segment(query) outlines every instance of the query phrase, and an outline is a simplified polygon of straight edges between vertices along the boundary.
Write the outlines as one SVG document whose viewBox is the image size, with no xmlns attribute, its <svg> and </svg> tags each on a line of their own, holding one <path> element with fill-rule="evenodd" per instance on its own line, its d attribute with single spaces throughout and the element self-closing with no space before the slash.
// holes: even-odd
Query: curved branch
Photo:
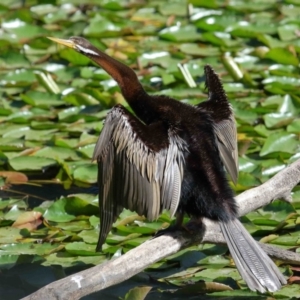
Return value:
<svg viewBox="0 0 300 300">
<path fill-rule="evenodd" d="M 47 285 L 34 293 L 22 299 L 24 300 L 47 299 L 78 299 L 84 296 L 103 289 L 121 282 L 144 270 L 148 266 L 193 244 L 202 242 L 213 243 L 225 243 L 218 224 L 205 219 L 202 228 L 198 228 L 197 235 L 191 235 L 186 232 L 182 231 L 175 232 L 152 239 L 129 251 L 120 257 L 102 264 L 80 272 Z M 290 194 L 292 189 L 300 180 L 300 159 L 277 174 L 271 179 L 260 186 L 247 191 L 239 195 L 236 199 L 238 203 L 240 216 L 244 215 L 263 206 L 268 204 L 276 199 L 280 199 L 290 202 L 291 198 Z M 260 243 L 263 249 L 270 255 L 287 263 L 300 264 L 300 255 L 289 251 L 283 250 L 273 246 Z"/>
</svg>

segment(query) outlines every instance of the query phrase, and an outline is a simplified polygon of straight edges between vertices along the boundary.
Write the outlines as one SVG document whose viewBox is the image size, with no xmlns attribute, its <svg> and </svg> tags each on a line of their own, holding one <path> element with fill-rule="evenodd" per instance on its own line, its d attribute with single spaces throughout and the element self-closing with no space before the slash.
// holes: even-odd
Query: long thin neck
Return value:
<svg viewBox="0 0 300 300">
<path fill-rule="evenodd" d="M 90 55 L 88 55 L 91 59 L 99 65 L 110 75 L 111 75 L 114 80 L 116 80 L 121 90 L 124 97 L 128 102 L 130 104 L 135 101 L 137 95 L 142 93 L 146 93 L 144 90 L 135 73 L 131 68 L 109 56 L 103 52 L 94 47 L 93 47 L 92 51 Z M 98 55 L 91 54 L 95 51 Z"/>
<path fill-rule="evenodd" d="M 126 100 L 138 116 L 140 118 L 147 123 L 151 123 L 155 116 L 155 102 L 151 96 L 147 94 L 139 81 L 135 72 L 131 68 L 116 60 L 94 47 L 92 46 L 90 53 L 86 54 L 88 56 L 96 63 L 100 66 L 117 81 L 123 95 Z"/>
</svg>

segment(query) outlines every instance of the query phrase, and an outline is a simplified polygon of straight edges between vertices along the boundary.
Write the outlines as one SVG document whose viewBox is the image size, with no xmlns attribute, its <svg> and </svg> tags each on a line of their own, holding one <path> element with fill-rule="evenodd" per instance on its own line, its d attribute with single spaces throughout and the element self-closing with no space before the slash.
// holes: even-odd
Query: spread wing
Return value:
<svg viewBox="0 0 300 300">
<path fill-rule="evenodd" d="M 155 220 L 164 209 L 168 209 L 173 216 L 179 204 L 183 175 L 184 153 L 186 149 L 186 143 L 162 123 L 158 122 L 148 126 L 143 123 L 120 105 L 116 105 L 107 116 L 104 127 L 95 147 L 93 158 L 98 161 L 98 173 L 100 220 L 100 232 L 97 249 L 100 250 L 113 224 L 122 210 L 126 208 L 136 212 L 140 215 L 144 215 L 150 220 Z"/>
<path fill-rule="evenodd" d="M 206 65 L 204 69 L 206 77 L 206 84 L 209 94 L 208 100 L 199 104 L 198 107 L 210 113 L 211 116 L 214 122 L 214 127 L 217 138 L 218 149 L 223 163 L 233 182 L 236 184 L 238 177 L 238 158 L 237 135 L 236 125 L 232 109 L 222 85 L 220 78 L 210 66 Z"/>
</svg>

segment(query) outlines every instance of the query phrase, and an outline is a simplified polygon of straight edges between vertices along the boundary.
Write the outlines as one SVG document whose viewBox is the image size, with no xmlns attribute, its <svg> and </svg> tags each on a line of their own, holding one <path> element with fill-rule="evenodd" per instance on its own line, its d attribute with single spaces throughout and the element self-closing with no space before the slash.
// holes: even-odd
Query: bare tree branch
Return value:
<svg viewBox="0 0 300 300">
<path fill-rule="evenodd" d="M 144 270 L 148 266 L 166 257 L 179 251 L 179 250 L 200 242 L 215 243 L 225 243 L 218 224 L 205 219 L 202 228 L 198 228 L 198 233 L 192 235 L 182 231 L 170 233 L 150 240 L 133 249 L 120 257 L 57 281 L 50 284 L 42 288 L 36 292 L 22 299 L 24 300 L 45 299 L 78 299 L 84 296 L 103 289 L 121 282 Z M 276 199 L 280 199 L 291 202 L 291 191 L 296 184 L 300 181 L 300 159 L 280 172 L 271 179 L 260 186 L 247 191 L 239 195 L 236 199 L 238 203 L 240 216 L 244 215 L 263 206 L 268 204 Z M 287 263 L 300 264 L 300 255 L 293 252 L 280 249 L 273 246 L 260 243 L 263 249 L 270 255 Z"/>
</svg>

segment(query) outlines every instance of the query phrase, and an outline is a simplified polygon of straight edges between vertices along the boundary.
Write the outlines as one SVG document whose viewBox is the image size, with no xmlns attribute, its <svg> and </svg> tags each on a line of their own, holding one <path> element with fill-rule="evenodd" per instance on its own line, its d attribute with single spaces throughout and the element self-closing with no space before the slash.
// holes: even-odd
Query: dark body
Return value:
<svg viewBox="0 0 300 300">
<path fill-rule="evenodd" d="M 177 120 L 177 125 L 172 130 L 186 142 L 187 150 L 184 154 L 185 159 L 184 170 L 184 174 L 181 189 L 181 194 L 177 214 L 182 214 L 186 213 L 196 219 L 206 217 L 218 221 L 226 221 L 235 218 L 237 214 L 236 204 L 224 170 L 224 165 L 221 160 L 217 143 L 217 137 L 214 130 L 214 121 L 210 114 L 203 108 L 184 104 L 172 99 L 165 99 L 166 105 L 171 111 L 175 111 L 174 115 L 170 115 L 170 120 Z M 159 104 L 157 108 L 165 110 L 164 106 Z M 183 105 L 177 109 L 178 103 Z M 167 121 L 170 125 L 172 121 Z M 159 102 L 165 102 L 160 99 Z"/>
<path fill-rule="evenodd" d="M 214 128 L 215 123 L 212 115 L 207 110 L 204 103 L 197 106 L 192 106 L 164 96 L 151 96 L 141 93 L 131 105 L 135 113 L 149 128 L 141 127 L 135 131 L 146 138 L 142 140 L 147 144 L 149 148 L 155 151 L 159 151 L 163 147 L 168 147 L 161 141 L 166 141 L 168 137 L 168 131 L 171 131 L 173 135 L 179 136 L 185 143 L 186 147 L 184 153 L 184 174 L 181 189 L 181 194 L 177 212 L 182 214 L 186 213 L 191 216 L 197 218 L 206 217 L 218 221 L 226 221 L 237 217 L 237 211 L 235 201 L 225 173 L 224 166 L 221 160 L 217 143 L 217 138 Z M 229 118 L 231 114 L 231 110 L 228 102 L 227 105 L 223 105 L 223 118 Z M 145 128 L 145 132 L 141 131 Z"/>
<path fill-rule="evenodd" d="M 107 115 L 103 129 L 94 150 L 94 158 L 98 163 L 99 205 L 100 213 L 100 233 L 97 247 L 100 251 L 113 224 L 123 209 L 127 208 L 145 216 L 150 220 L 155 220 L 164 209 L 168 209 L 171 215 L 177 214 L 177 224 L 181 225 L 185 212 L 198 221 L 205 217 L 218 222 L 239 272 L 250 288 L 261 292 L 278 290 L 286 281 L 276 266 L 244 228 L 237 218 L 237 207 L 224 170 L 224 166 L 235 183 L 237 181 L 238 167 L 236 129 L 232 110 L 218 76 L 210 66 L 205 66 L 206 84 L 209 92 L 208 99 L 195 107 L 164 96 L 151 96 L 146 93 L 133 70 L 125 65 L 115 60 L 96 48 L 83 38 L 73 37 L 68 40 L 51 39 L 72 48 L 89 57 L 103 68 L 117 81 L 124 97 L 135 113 L 136 117 L 121 105 L 116 105 Z"/>
<path fill-rule="evenodd" d="M 230 187 L 224 170 L 224 166 L 221 160 L 216 142 L 217 138 L 213 129 L 213 121 L 207 113 L 198 109 L 190 114 L 188 113 L 181 125 L 184 133 L 184 139 L 188 146 L 188 152 L 185 156 L 185 160 L 184 175 L 182 185 L 182 190 L 178 209 L 178 213 L 184 214 L 185 213 L 197 219 L 204 217 L 217 221 L 227 221 L 236 217 L 237 213 L 236 205 L 233 197 L 233 193 Z"/>
</svg>

